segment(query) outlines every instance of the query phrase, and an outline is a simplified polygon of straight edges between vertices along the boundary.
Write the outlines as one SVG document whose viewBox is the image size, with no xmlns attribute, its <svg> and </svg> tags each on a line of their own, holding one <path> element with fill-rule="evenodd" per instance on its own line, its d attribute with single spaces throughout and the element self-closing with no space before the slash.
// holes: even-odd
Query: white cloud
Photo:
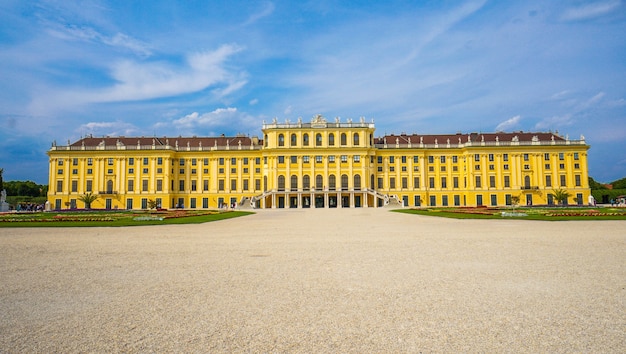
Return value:
<svg viewBox="0 0 626 354">
<path fill-rule="evenodd" d="M 285 116 L 286 115 L 290 115 L 292 112 L 292 107 L 291 105 L 287 107 L 286 107 L 284 111 Z"/>
<path fill-rule="evenodd" d="M 134 135 L 138 134 L 140 130 L 132 124 L 126 122 L 117 121 L 113 122 L 91 122 L 83 124 L 79 127 L 76 131 L 82 135 L 92 134 L 96 136 L 127 136 Z"/>
<path fill-rule="evenodd" d="M 208 51 L 189 55 L 187 59 L 187 66 L 178 66 L 162 62 L 139 62 L 127 60 L 114 63 L 111 69 L 111 77 L 117 84 L 101 89 L 68 90 L 64 91 L 59 88 L 50 88 L 35 98 L 31 104 L 31 110 L 35 112 L 45 112 L 59 108 L 68 108 L 93 103 L 134 101 L 176 96 L 199 91 L 215 85 L 225 84 L 226 88 L 214 91 L 221 96 L 229 94 L 243 87 L 247 82 L 237 78 L 245 75 L 232 73 L 224 67 L 225 61 L 242 49 L 235 45 L 224 45 L 214 51 Z"/>
<path fill-rule="evenodd" d="M 254 105 L 258 104 L 259 102 L 260 101 L 256 98 L 254 99 L 253 99 L 249 101 L 249 105 L 253 106 Z"/>
<path fill-rule="evenodd" d="M 598 2 L 584 5 L 567 9 L 563 14 L 561 18 L 566 21 L 573 21 L 590 19 L 598 17 L 607 14 L 611 12 L 621 5 L 619 0 L 611 0 L 613 1 Z"/>
<path fill-rule="evenodd" d="M 260 11 L 251 15 L 248 19 L 244 24 L 244 26 L 250 25 L 256 22 L 262 18 L 269 16 L 274 12 L 275 6 L 272 2 L 266 2 L 264 5 L 263 9 Z"/>
<path fill-rule="evenodd" d="M 512 117 L 501 123 L 497 125 L 496 130 L 497 131 L 509 131 L 515 127 L 516 126 L 517 126 L 521 119 L 521 115 L 517 115 L 513 117 Z"/>
<path fill-rule="evenodd" d="M 78 40 L 96 43 L 101 43 L 109 46 L 127 49 L 143 57 L 149 57 L 152 53 L 148 44 L 122 33 L 117 33 L 113 35 L 106 35 L 99 32 L 93 28 L 89 27 L 68 26 L 62 27 L 57 25 L 49 29 L 48 33 L 55 37 L 65 40 Z"/>
<path fill-rule="evenodd" d="M 568 113 L 563 115 L 557 116 L 553 116 L 542 120 L 535 125 L 535 129 L 540 130 L 557 130 L 561 127 L 572 125 L 574 121 L 573 115 Z"/>
<path fill-rule="evenodd" d="M 194 112 L 173 120 L 156 123 L 153 127 L 158 135 L 164 134 L 169 136 L 176 135 L 180 135 L 189 136 L 193 135 L 204 136 L 215 136 L 224 133 L 236 131 L 241 132 L 257 132 L 259 125 L 258 119 L 238 110 L 237 108 L 231 107 L 219 108 L 209 112 L 204 113 Z"/>
</svg>

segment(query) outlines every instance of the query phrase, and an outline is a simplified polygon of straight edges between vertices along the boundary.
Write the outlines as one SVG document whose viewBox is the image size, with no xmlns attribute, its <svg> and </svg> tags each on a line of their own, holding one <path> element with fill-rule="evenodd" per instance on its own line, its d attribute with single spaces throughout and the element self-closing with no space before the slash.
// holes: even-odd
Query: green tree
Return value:
<svg viewBox="0 0 626 354">
<path fill-rule="evenodd" d="M 592 190 L 596 190 L 607 189 L 604 185 L 596 181 L 591 177 L 589 177 L 589 185 Z"/>
<path fill-rule="evenodd" d="M 85 204 L 85 208 L 87 209 L 91 209 L 91 204 L 99 198 L 99 196 L 90 192 L 88 193 L 87 193 L 78 197 L 77 199 L 81 201 Z"/>
<path fill-rule="evenodd" d="M 147 204 L 149 209 L 154 209 L 158 207 L 158 205 L 156 201 L 152 199 L 151 199 L 149 200 L 148 200 Z"/>
<path fill-rule="evenodd" d="M 626 189 L 626 178 L 623 178 L 612 182 L 611 183 L 613 189 Z"/>
<path fill-rule="evenodd" d="M 555 191 L 554 189 L 552 194 L 554 198 L 557 202 L 559 204 L 564 205 L 567 200 L 571 195 L 570 193 L 563 189 L 556 189 Z"/>
</svg>

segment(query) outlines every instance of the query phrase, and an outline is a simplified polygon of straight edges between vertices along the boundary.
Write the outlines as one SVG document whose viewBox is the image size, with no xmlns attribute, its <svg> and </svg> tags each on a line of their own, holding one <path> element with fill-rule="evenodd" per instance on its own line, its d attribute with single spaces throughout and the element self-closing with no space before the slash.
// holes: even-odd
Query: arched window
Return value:
<svg viewBox="0 0 626 354">
<path fill-rule="evenodd" d="M 329 174 L 329 189 L 331 190 L 335 190 L 336 188 L 336 179 L 335 175 L 331 174 L 330 176 Z"/>
<path fill-rule="evenodd" d="M 112 180 L 108 180 L 107 183 L 106 191 L 108 194 L 112 194 L 113 190 L 113 182 Z"/>
<path fill-rule="evenodd" d="M 328 145 L 330 146 L 334 146 L 335 142 L 334 138 L 334 134 L 332 133 L 330 133 L 328 139 Z"/>
<path fill-rule="evenodd" d="M 348 175 L 344 174 L 341 177 L 341 189 L 344 190 L 348 190 Z"/>
<path fill-rule="evenodd" d="M 291 134 L 291 146 L 297 146 L 297 138 L 296 134 Z"/>
<path fill-rule="evenodd" d="M 310 177 L 308 175 L 304 175 L 303 178 L 303 189 L 307 190 L 310 189 Z"/>
<path fill-rule="evenodd" d="M 525 176 L 524 178 L 524 182 L 525 188 L 530 189 L 531 184 L 530 177 L 531 176 Z"/>
<path fill-rule="evenodd" d="M 297 175 L 292 175 L 291 178 L 290 183 L 290 187 L 292 191 L 294 191 L 298 189 L 298 179 Z"/>
<path fill-rule="evenodd" d="M 316 179 L 315 186 L 316 190 L 322 190 L 323 188 L 323 179 L 322 175 L 318 174 L 316 177 Z"/>
<path fill-rule="evenodd" d="M 279 175 L 278 178 L 278 190 L 280 191 L 284 191 L 285 187 L 285 177 L 283 175 Z"/>
<path fill-rule="evenodd" d="M 342 133 L 340 138 L 341 140 L 341 145 L 343 146 L 347 145 L 347 137 L 345 133 Z"/>
<path fill-rule="evenodd" d="M 361 188 L 361 178 L 359 174 L 355 174 L 357 175 L 354 175 L 354 189 L 356 190 L 360 190 Z"/>
<path fill-rule="evenodd" d="M 284 136 L 283 134 L 279 134 L 278 139 L 278 146 L 284 146 Z"/>
<path fill-rule="evenodd" d="M 309 146 L 309 136 L 306 132 L 303 136 L 303 146 Z"/>
<path fill-rule="evenodd" d="M 354 133 L 353 138 L 353 145 L 355 146 L 359 146 L 360 142 L 359 139 L 359 135 L 358 133 Z"/>
<path fill-rule="evenodd" d="M 316 136 L 316 146 L 322 146 L 322 136 L 319 132 Z"/>
</svg>

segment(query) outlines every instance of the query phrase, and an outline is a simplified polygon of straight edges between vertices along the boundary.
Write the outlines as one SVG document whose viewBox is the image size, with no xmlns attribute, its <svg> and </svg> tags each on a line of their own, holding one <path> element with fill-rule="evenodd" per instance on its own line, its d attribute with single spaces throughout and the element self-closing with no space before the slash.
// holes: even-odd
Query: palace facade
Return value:
<svg viewBox="0 0 626 354">
<path fill-rule="evenodd" d="M 49 152 L 49 201 L 55 209 L 84 208 L 79 197 L 88 193 L 100 195 L 91 208 L 120 209 L 147 209 L 153 202 L 162 208 L 213 209 L 228 206 L 263 208 L 324 208 L 393 206 L 418 207 L 472 206 L 541 205 L 556 204 L 553 195 L 555 189 L 564 189 L 571 195 L 568 204 L 584 204 L 589 197 L 587 151 L 589 147 L 583 138 L 570 140 L 555 133 L 505 132 L 437 135 L 404 134 L 375 137 L 375 126 L 362 118 L 357 122 L 328 121 L 318 114 L 309 122 L 263 123 L 263 138 L 242 136 L 198 137 L 86 137 L 65 146 L 53 145 Z"/>
</svg>

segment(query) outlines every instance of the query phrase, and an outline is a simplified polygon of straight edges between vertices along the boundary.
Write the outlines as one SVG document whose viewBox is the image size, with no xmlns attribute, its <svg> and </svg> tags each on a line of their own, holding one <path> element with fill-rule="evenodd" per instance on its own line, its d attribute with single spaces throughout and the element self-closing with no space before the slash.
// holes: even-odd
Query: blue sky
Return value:
<svg viewBox="0 0 626 354">
<path fill-rule="evenodd" d="M 375 120 L 378 137 L 386 133 L 437 133 L 512 131 L 556 131 L 577 140 L 583 134 L 591 148 L 589 152 L 590 176 L 604 183 L 626 176 L 626 5 L 623 0 L 579 1 L 242 1 L 193 1 L 61 0 L 39 1 L 3 0 L 0 5 L 0 163 L 5 180 L 30 180 L 47 185 L 48 166 L 46 152 L 54 141 L 61 145 L 87 135 L 163 136 L 237 134 L 260 135 L 262 121 L 308 119 L 319 113 L 329 118 Z"/>
</svg>

